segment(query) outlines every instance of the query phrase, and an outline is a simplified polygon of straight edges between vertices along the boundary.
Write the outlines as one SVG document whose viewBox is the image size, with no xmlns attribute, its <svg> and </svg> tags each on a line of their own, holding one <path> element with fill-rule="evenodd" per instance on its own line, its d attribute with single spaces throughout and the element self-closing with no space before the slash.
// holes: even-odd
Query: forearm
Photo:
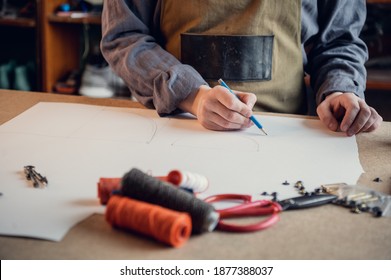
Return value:
<svg viewBox="0 0 391 280">
<path fill-rule="evenodd" d="M 336 0 L 338 1 L 318 1 L 319 25 L 319 32 L 312 44 L 312 48 L 308 53 L 308 63 L 306 70 L 311 74 L 311 86 L 317 94 L 317 105 L 329 94 L 335 92 L 352 92 L 364 99 L 364 95 L 366 80 L 366 72 L 364 64 L 367 59 L 367 49 L 364 43 L 359 37 L 366 15 L 365 0 L 353 1 Z"/>
<path fill-rule="evenodd" d="M 152 34 L 154 17 L 157 12 L 155 1 L 132 1 L 132 6 L 123 0 L 110 0 L 104 7 L 102 15 L 102 39 L 101 46 L 103 55 L 117 74 L 124 80 L 134 96 L 148 107 L 155 108 L 159 114 L 169 114 L 178 109 L 179 104 L 190 95 L 195 93 L 205 81 L 192 67 L 181 64 L 177 59 L 162 48 Z"/>
</svg>

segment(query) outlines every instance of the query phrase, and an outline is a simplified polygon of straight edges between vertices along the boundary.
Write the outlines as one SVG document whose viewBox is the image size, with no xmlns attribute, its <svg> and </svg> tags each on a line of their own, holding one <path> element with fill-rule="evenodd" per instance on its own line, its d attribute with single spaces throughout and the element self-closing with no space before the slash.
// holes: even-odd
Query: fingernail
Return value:
<svg viewBox="0 0 391 280">
<path fill-rule="evenodd" d="M 354 135 L 355 133 L 351 131 L 347 131 L 347 136 L 349 136 L 349 137 Z"/>
<path fill-rule="evenodd" d="M 328 127 L 329 127 L 330 130 L 335 131 L 337 129 L 334 123 L 330 123 Z"/>
</svg>

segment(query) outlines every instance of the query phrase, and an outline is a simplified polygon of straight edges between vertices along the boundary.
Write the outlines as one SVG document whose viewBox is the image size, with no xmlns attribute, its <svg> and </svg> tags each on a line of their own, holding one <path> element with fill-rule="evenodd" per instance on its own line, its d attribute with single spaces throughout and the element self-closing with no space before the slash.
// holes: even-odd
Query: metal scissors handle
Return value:
<svg viewBox="0 0 391 280">
<path fill-rule="evenodd" d="M 224 231 L 235 232 L 251 232 L 265 229 L 275 224 L 279 219 L 278 213 L 282 211 L 282 207 L 279 203 L 269 200 L 260 200 L 252 201 L 251 195 L 233 194 L 221 194 L 208 197 L 204 201 L 208 203 L 212 203 L 220 201 L 241 201 L 241 204 L 223 209 L 215 210 L 220 214 L 220 218 L 216 228 Z M 269 215 L 269 217 L 259 222 L 251 224 L 244 225 L 225 222 L 224 219 L 228 218 L 250 216 L 266 216 Z"/>
</svg>

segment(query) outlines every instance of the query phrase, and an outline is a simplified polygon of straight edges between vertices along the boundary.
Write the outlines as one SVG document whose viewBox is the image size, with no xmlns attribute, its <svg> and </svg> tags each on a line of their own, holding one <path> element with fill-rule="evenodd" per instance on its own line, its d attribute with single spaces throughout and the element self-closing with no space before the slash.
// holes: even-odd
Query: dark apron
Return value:
<svg viewBox="0 0 391 280">
<path fill-rule="evenodd" d="M 307 113 L 306 96 L 303 92 L 303 67 L 301 47 L 301 0 L 162 0 L 161 15 L 161 28 L 166 41 L 165 48 L 184 63 L 192 65 L 206 80 L 212 86 L 216 85 L 219 78 L 224 79 L 233 90 L 256 93 L 257 97 L 257 103 L 254 110 L 288 113 Z"/>
</svg>

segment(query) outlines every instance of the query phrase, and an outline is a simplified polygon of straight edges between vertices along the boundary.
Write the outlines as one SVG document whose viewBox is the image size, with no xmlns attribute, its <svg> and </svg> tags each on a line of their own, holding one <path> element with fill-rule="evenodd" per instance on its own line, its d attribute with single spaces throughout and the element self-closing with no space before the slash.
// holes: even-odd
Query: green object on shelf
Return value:
<svg viewBox="0 0 391 280">
<path fill-rule="evenodd" d="M 8 61 L 10 62 L 0 65 L 0 88 L 5 89 L 11 89 L 12 85 L 12 76 L 16 66 L 16 62 L 13 60 Z"/>
<path fill-rule="evenodd" d="M 17 90 L 30 91 L 34 89 L 34 77 L 35 69 L 34 62 L 30 61 L 24 64 L 20 64 L 13 60 L 9 60 L 8 62 L 0 65 L 0 89 L 12 89 Z"/>
<path fill-rule="evenodd" d="M 29 91 L 33 88 L 31 88 L 31 83 L 29 79 L 29 74 L 28 65 L 20 65 L 15 68 L 15 76 L 13 89 L 18 90 Z"/>
</svg>

